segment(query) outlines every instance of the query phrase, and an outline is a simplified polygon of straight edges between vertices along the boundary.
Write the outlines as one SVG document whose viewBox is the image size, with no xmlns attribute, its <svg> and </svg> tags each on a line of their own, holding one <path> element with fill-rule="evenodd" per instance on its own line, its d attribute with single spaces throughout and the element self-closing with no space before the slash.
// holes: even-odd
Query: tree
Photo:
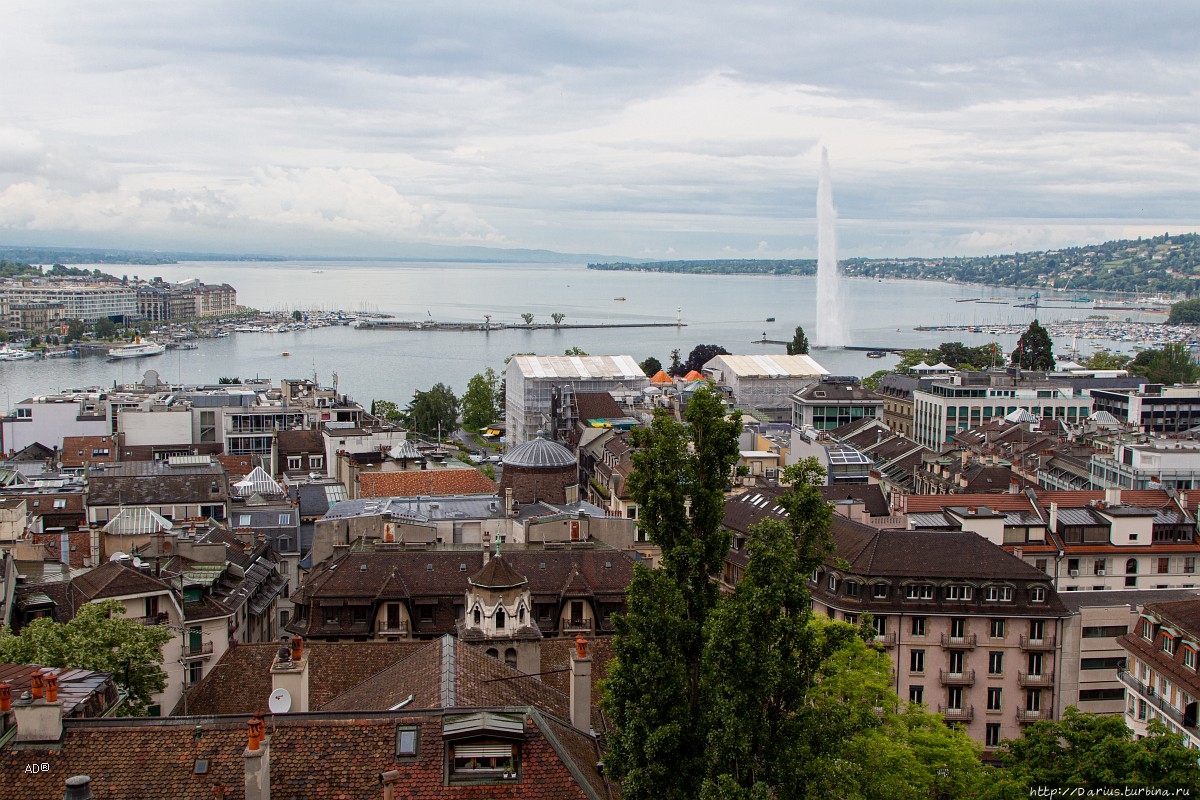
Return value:
<svg viewBox="0 0 1200 800">
<path fill-rule="evenodd" d="M 1098 351 L 1083 361 L 1083 366 L 1089 369 L 1100 370 L 1112 370 L 1123 369 L 1128 365 L 1130 360 L 1129 356 L 1103 351 Z"/>
<path fill-rule="evenodd" d="M 73 319 L 68 322 L 67 342 L 77 341 L 82 339 L 86 331 L 83 321 L 78 319 Z"/>
<path fill-rule="evenodd" d="M 534 314 L 527 312 L 520 315 L 525 325 L 531 325 L 534 318 Z"/>
<path fill-rule="evenodd" d="M 302 321 L 303 317 L 302 313 L 298 308 L 292 311 L 291 317 L 294 321 L 298 322 Z"/>
<path fill-rule="evenodd" d="M 59 623 L 48 617 L 37 619 L 24 627 L 19 635 L 14 635 L 6 628 L 0 629 L 0 663 L 37 664 L 46 667 L 70 667 L 110 673 L 116 682 L 129 691 L 128 708 L 134 714 L 144 713 L 154 694 L 165 690 L 167 677 L 161 668 L 163 661 L 162 647 L 172 639 L 172 632 L 164 625 L 145 626 L 136 620 L 123 617 L 126 608 L 114 599 L 97 603 L 84 603 L 70 622 Z"/>
<path fill-rule="evenodd" d="M 235 385 L 241 383 L 240 378 L 236 376 L 220 376 L 218 379 L 218 385 Z"/>
<path fill-rule="evenodd" d="M 710 344 L 697 345 L 690 353 L 687 360 L 680 368 L 679 374 L 684 375 L 691 371 L 700 371 L 707 362 L 717 355 L 728 355 L 729 351 L 720 345 Z"/>
<path fill-rule="evenodd" d="M 405 421 L 409 428 L 428 435 L 448 434 L 457 429 L 458 399 L 449 387 L 439 382 L 427 391 L 416 391 L 404 414 Z"/>
<path fill-rule="evenodd" d="M 670 356 L 671 367 L 668 371 L 670 375 L 679 375 L 686 374 L 680 371 L 682 367 L 680 351 L 679 349 L 672 349 Z"/>
<path fill-rule="evenodd" d="M 468 430 L 474 432 L 494 421 L 498 415 L 496 403 L 499 379 L 495 371 L 488 367 L 484 373 L 474 375 L 469 381 L 461 402 L 464 427 Z"/>
<path fill-rule="evenodd" d="M 1194 382 L 1200 369 L 1192 360 L 1187 346 L 1181 343 L 1168 343 L 1160 350 L 1148 350 L 1140 352 L 1129 366 L 1130 372 L 1146 377 L 1150 382 L 1169 385 Z"/>
<path fill-rule="evenodd" d="M 94 333 L 97 338 L 110 339 L 114 337 L 118 332 L 118 327 L 110 320 L 106 318 L 100 318 L 94 325 Z"/>
<path fill-rule="evenodd" d="M 1012 362 L 1027 370 L 1049 370 L 1053 368 L 1055 363 L 1052 342 L 1046 329 L 1035 319 L 1030 324 L 1026 331 L 1020 335 L 1016 348 L 1011 355 Z"/>
<path fill-rule="evenodd" d="M 633 431 L 635 472 L 629 478 L 629 490 L 639 507 L 640 525 L 662 550 L 661 566 L 653 570 L 637 565 L 627 593 L 628 613 L 616 618 L 615 660 L 605 685 L 604 707 L 615 725 L 606 760 L 622 783 L 627 800 L 658 797 L 679 800 L 695 798 L 706 770 L 704 717 L 708 714 L 701 684 L 704 623 L 717 602 L 717 589 L 711 578 L 719 572 L 729 545 L 729 534 L 722 529 L 724 490 L 738 455 L 739 413 L 727 419 L 719 396 L 706 389 L 695 393 L 685 410 L 685 423 L 678 422 L 663 410 L 657 411 L 649 428 Z"/>
<path fill-rule="evenodd" d="M 802 326 L 796 326 L 792 342 L 788 343 L 786 347 L 786 351 L 788 355 L 809 354 L 809 343 Z"/>
<path fill-rule="evenodd" d="M 389 422 L 403 422 L 403 414 L 395 402 L 384 400 L 373 400 L 371 406 L 370 411 L 371 415 Z"/>
<path fill-rule="evenodd" d="M 1059 721 L 1042 720 L 1028 727 L 1023 738 L 1004 742 L 999 755 L 1007 768 L 1002 773 L 1004 780 L 987 796 L 998 798 L 1028 797 L 1030 788 L 1038 786 L 1097 788 L 1117 786 L 1145 787 L 1150 786 L 1186 789 L 1191 797 L 1200 792 L 1200 770 L 1196 769 L 1195 753 L 1187 748 L 1178 736 L 1169 733 L 1158 719 L 1150 722 L 1150 736 L 1136 740 L 1120 715 L 1101 715 L 1080 712 L 1075 706 L 1069 706 Z"/>
<path fill-rule="evenodd" d="M 651 377 L 663 369 L 661 362 L 655 356 L 650 356 L 640 363 L 639 366 L 647 377 Z"/>
<path fill-rule="evenodd" d="M 1172 305 L 1167 322 L 1169 324 L 1200 324 L 1200 299 L 1193 299 L 1180 302 Z"/>
<path fill-rule="evenodd" d="M 566 315 L 560 312 L 551 313 L 551 317 L 555 325 L 561 325 L 562 321 L 564 320 Z"/>
<path fill-rule="evenodd" d="M 577 346 L 572 346 L 574 347 L 569 348 L 564 351 L 564 355 L 569 356 L 586 356 L 589 354 Z"/>
<path fill-rule="evenodd" d="M 881 384 L 883 377 L 890 374 L 894 374 L 892 370 L 883 369 L 885 370 L 879 370 L 862 379 L 862 386 L 873 391 L 877 391 Z"/>
</svg>

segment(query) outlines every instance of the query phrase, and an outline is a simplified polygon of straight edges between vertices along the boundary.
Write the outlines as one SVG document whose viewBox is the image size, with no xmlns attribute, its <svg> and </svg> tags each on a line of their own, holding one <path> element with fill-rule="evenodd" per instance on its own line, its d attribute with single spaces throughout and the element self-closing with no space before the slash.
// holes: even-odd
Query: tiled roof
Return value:
<svg viewBox="0 0 1200 800">
<path fill-rule="evenodd" d="M 193 715 L 248 714 L 265 707 L 272 690 L 270 667 L 279 648 L 277 643 L 241 644 L 230 648 L 202 681 L 189 691 L 188 712 Z M 350 642 L 332 643 L 312 641 L 305 643 L 305 651 L 309 659 L 310 689 L 310 708 L 319 708 L 332 699 L 426 646 L 428 642 Z"/>
<path fill-rule="evenodd" d="M 161 581 L 144 574 L 138 570 L 115 561 L 109 561 L 72 580 L 71 585 L 74 590 L 90 601 L 140 594 L 170 592 L 170 587 Z"/>
<path fill-rule="evenodd" d="M 1200 598 L 1192 599 L 1153 603 L 1147 605 L 1145 610 L 1159 616 L 1163 621 L 1183 629 L 1194 639 L 1200 639 Z"/>
<path fill-rule="evenodd" d="M 224 470 L 218 463 L 172 467 L 167 462 L 123 462 L 103 470 L 93 470 L 88 479 L 87 502 L 90 506 L 105 505 L 167 505 L 189 503 L 218 503 L 227 500 L 229 492 Z"/>
<path fill-rule="evenodd" d="M 602 419 L 612 419 L 624 416 L 625 412 L 608 392 L 576 392 L 574 398 L 577 418 L 581 420 Z M 657 382 L 652 377 L 651 382 Z M 667 382 L 671 382 L 668 377 Z"/>
<path fill-rule="evenodd" d="M 492 797 L 497 800 L 575 798 L 597 800 L 615 795 L 595 766 L 601 757 L 594 740 L 534 710 L 528 710 L 521 751 L 521 781 L 479 786 L 444 785 L 443 712 L 416 712 L 323 717 L 295 714 L 270 717 L 269 765 L 273 797 L 359 798 L 380 796 L 379 774 L 396 768 L 403 796 L 419 800 Z M 232 787 L 227 797 L 244 797 L 246 725 L 242 719 L 201 722 L 198 731 L 195 718 L 175 720 L 132 720 L 66 721 L 62 743 L 53 749 L 21 750 L 8 746 L 0 753 L 0 800 L 61 797 L 68 776 L 89 774 L 93 796 L 100 800 L 135 798 L 142 800 L 171 800 L 212 797 L 214 785 Z M 412 762 L 395 762 L 397 726 L 417 726 L 420 757 Z M 31 774 L 25 771 L 34 756 L 50 769 Z M 203 774 L 195 768 L 199 758 L 207 762 Z"/>
<path fill-rule="evenodd" d="M 470 584 L 478 587 L 494 589 L 506 589 L 524 585 L 528 583 L 527 577 L 515 571 L 501 555 L 497 553 L 495 557 L 489 559 L 482 569 L 475 573 L 468 579 Z"/>
<path fill-rule="evenodd" d="M 281 430 L 276 435 L 279 455 L 312 453 L 317 454 L 324 454 L 324 438 L 320 430 Z"/>
<path fill-rule="evenodd" d="M 119 447 L 112 436 L 64 436 L 60 459 L 63 468 L 79 468 L 86 464 L 109 463 L 117 461 L 119 456 Z"/>
<path fill-rule="evenodd" d="M 214 456 L 215 460 L 222 465 L 231 480 L 239 479 L 250 473 L 256 466 L 252 457 L 235 455 L 220 454 Z"/>
<path fill-rule="evenodd" d="M 11 685 L 13 698 L 18 697 L 32 685 L 32 673 L 38 669 L 55 672 L 58 676 L 59 688 L 59 698 L 63 703 L 63 717 L 95 717 L 103 714 L 120 702 L 119 690 L 109 673 L 67 667 L 45 668 L 33 665 L 0 664 L 0 680 Z"/>
<path fill-rule="evenodd" d="M 358 476 L 360 497 L 401 497 L 422 495 L 429 496 L 441 496 L 483 494 L 489 495 L 497 493 L 496 483 L 477 469 L 435 469 L 380 472 L 360 472 Z"/>
<path fill-rule="evenodd" d="M 880 485 L 875 485 L 852 485 L 824 486 L 820 487 L 821 493 L 828 502 L 836 502 L 849 499 L 864 503 L 867 511 L 871 516 L 888 516 L 892 513 Z"/>
</svg>

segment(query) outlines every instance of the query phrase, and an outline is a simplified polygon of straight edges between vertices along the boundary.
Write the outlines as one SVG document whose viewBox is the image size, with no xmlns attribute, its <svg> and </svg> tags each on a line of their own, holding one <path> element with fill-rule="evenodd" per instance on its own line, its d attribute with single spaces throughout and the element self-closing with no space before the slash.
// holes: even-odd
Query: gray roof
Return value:
<svg viewBox="0 0 1200 800">
<path fill-rule="evenodd" d="M 570 450 L 563 446 L 544 438 L 539 437 L 518 445 L 507 452 L 502 459 L 505 466 L 540 468 L 550 468 L 573 467 L 577 464 L 575 457 Z"/>
<path fill-rule="evenodd" d="M 1170 589 L 1164 590 L 1135 589 L 1131 590 L 1059 592 L 1058 597 L 1069 610 L 1076 612 L 1085 607 L 1143 606 L 1148 603 L 1152 603 L 1191 599 L 1200 596 L 1200 589 Z"/>
</svg>

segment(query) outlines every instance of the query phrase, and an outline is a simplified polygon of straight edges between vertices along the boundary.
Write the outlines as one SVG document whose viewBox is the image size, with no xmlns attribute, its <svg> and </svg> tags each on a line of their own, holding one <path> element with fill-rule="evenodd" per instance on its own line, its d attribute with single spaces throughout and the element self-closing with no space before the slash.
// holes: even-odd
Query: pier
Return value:
<svg viewBox="0 0 1200 800">
<path fill-rule="evenodd" d="M 521 324 L 413 321 L 390 321 L 386 322 L 361 322 L 356 325 L 357 329 L 427 331 L 487 332 L 510 330 L 561 330 L 654 328 L 685 327 L 687 323 L 679 322 L 633 323 L 572 323 L 568 324 L 540 323 Z"/>
</svg>

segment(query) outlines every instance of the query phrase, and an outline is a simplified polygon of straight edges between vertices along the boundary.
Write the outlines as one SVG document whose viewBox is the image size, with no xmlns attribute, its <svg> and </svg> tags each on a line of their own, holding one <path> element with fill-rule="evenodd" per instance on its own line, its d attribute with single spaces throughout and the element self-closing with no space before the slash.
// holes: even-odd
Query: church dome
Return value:
<svg viewBox="0 0 1200 800">
<path fill-rule="evenodd" d="M 503 464 L 507 467 L 544 468 L 574 467 L 577 461 L 571 451 L 562 445 L 551 441 L 539 434 L 539 437 L 523 443 L 514 447 L 503 456 Z"/>
</svg>

